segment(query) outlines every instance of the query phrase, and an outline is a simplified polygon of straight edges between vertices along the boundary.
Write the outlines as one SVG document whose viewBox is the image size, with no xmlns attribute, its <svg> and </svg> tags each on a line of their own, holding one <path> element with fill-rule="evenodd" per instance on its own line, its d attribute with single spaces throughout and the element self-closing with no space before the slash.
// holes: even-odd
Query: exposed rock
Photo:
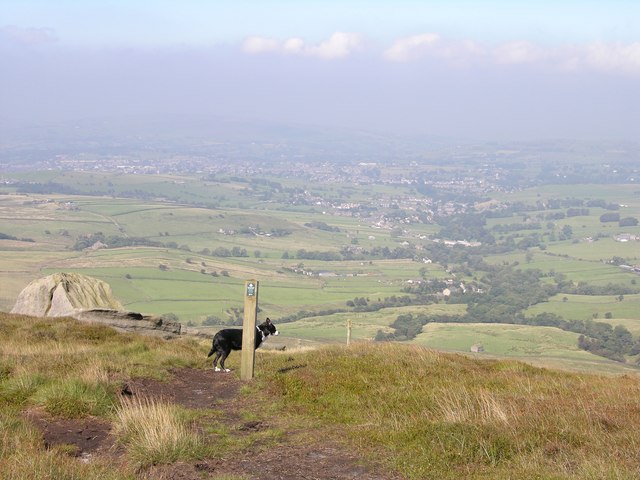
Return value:
<svg viewBox="0 0 640 480">
<path fill-rule="evenodd" d="M 20 294 L 11 312 L 21 314 L 40 317 L 55 317 L 70 316 L 82 321 L 106 324 L 120 330 L 159 335 L 168 338 L 181 334 L 181 323 L 169 321 L 161 317 L 125 311 L 122 305 L 114 298 L 110 287 L 107 283 L 89 276 L 73 273 L 57 273 L 31 282 Z"/>
<path fill-rule="evenodd" d="M 182 326 L 179 322 L 170 321 L 159 316 L 145 315 L 134 312 L 94 309 L 76 313 L 72 316 L 79 320 L 108 325 L 118 330 L 149 334 L 159 335 L 165 338 L 171 338 L 181 334 Z"/>
<path fill-rule="evenodd" d="M 34 316 L 47 317 L 72 316 L 80 311 L 93 309 L 124 310 L 121 304 L 113 296 L 110 286 L 103 281 L 87 276 L 74 273 L 56 273 L 46 277 L 32 281 L 19 295 L 11 313 L 16 313 Z"/>
</svg>

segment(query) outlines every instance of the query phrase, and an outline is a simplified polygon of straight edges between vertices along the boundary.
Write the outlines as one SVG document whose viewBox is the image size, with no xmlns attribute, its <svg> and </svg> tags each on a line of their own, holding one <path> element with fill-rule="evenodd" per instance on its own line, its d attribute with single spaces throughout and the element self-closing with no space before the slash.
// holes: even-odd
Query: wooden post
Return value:
<svg viewBox="0 0 640 480">
<path fill-rule="evenodd" d="M 347 324 L 347 346 L 349 346 L 351 341 L 352 324 L 352 320 L 350 319 L 348 319 Z"/>
<path fill-rule="evenodd" d="M 240 378 L 243 380 L 250 380 L 254 377 L 255 355 L 255 345 L 258 297 L 258 281 L 254 280 L 249 280 L 245 281 L 244 300 L 243 337 L 242 344 L 241 361 Z"/>
</svg>

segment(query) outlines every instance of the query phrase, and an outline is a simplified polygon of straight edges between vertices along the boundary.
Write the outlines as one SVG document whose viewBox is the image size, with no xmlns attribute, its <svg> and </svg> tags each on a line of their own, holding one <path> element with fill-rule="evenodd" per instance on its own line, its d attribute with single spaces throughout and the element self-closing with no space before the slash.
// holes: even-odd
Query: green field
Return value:
<svg viewBox="0 0 640 480">
<path fill-rule="evenodd" d="M 189 325 L 199 325 L 210 316 L 230 321 L 231 310 L 243 307 L 243 281 L 254 278 L 260 282 L 260 315 L 276 319 L 304 311 L 349 310 L 346 303 L 360 297 L 372 302 L 405 295 L 405 290 L 423 279 L 470 283 L 483 276 L 462 265 L 424 261 L 420 253 L 413 258 L 380 258 L 361 260 L 336 260 L 296 258 L 299 250 L 334 255 L 347 250 L 397 249 L 407 245 L 427 246 L 440 227 L 433 223 L 390 224 L 336 210 L 331 214 L 314 204 L 289 204 L 282 193 L 270 191 L 268 185 L 229 178 L 212 181 L 187 176 L 133 175 L 53 171 L 19 174 L 22 180 L 59 183 L 78 190 L 78 194 L 18 194 L 10 185 L 0 186 L 0 232 L 18 238 L 0 241 L 0 311 L 10 311 L 20 291 L 32 280 L 59 271 L 77 272 L 105 280 L 126 309 L 149 314 L 173 314 Z M 604 200 L 621 205 L 620 215 L 640 217 L 640 199 L 634 185 L 574 186 L 558 185 L 495 195 L 495 200 L 536 205 L 512 216 L 488 218 L 486 228 L 500 240 L 512 235 L 516 243 L 534 233 L 539 235 L 544 245 L 482 256 L 485 264 L 545 272 L 544 282 L 552 283 L 559 273 L 573 283 L 598 286 L 617 285 L 634 290 L 639 276 L 610 262 L 615 257 L 634 265 L 640 263 L 638 243 L 614 241 L 614 234 L 637 233 L 639 228 L 599 222 L 604 208 L 589 208 L 589 214 L 548 221 L 545 216 L 563 213 L 567 208 L 552 210 L 539 207 L 553 199 L 579 198 Z M 353 340 L 371 340 L 379 330 L 390 331 L 390 325 L 401 313 L 464 313 L 464 306 L 438 303 L 416 307 L 389 308 L 367 313 L 346 312 L 320 316 L 306 315 L 303 319 L 282 325 L 286 335 L 306 341 L 341 342 L 346 339 L 346 323 L 351 319 Z M 567 319 L 605 321 L 615 326 L 618 320 L 635 335 L 640 335 L 640 294 L 610 295 L 578 295 L 566 293 L 529 307 L 524 314 L 553 313 Z M 531 336 L 529 343 L 521 339 L 509 347 L 492 347 L 492 355 L 592 364 L 592 356 L 576 350 L 576 335 L 568 334 L 553 347 L 540 349 L 545 335 L 538 330 L 520 331 L 522 337 Z M 285 189 L 301 189 L 326 200 L 361 202 L 416 194 L 401 187 L 309 184 L 297 179 L 271 179 Z M 438 336 L 430 323 L 415 342 L 437 348 L 467 351 L 477 327 L 447 325 Z M 98 233 L 123 239 L 140 238 L 162 245 L 73 250 L 77 241 Z M 558 238 L 563 226 L 571 226 L 572 238 Z M 519 229 L 531 220 L 541 225 L 537 230 Z M 243 255 L 225 256 L 215 252 L 233 250 Z M 136 191 L 137 198 L 122 198 Z"/>
<path fill-rule="evenodd" d="M 614 296 L 602 296 L 572 295 L 568 294 L 566 295 L 557 295 L 551 298 L 549 302 L 538 304 L 531 307 L 527 310 L 527 314 L 532 316 L 538 313 L 548 312 L 557 314 L 568 319 L 584 320 L 587 319 L 607 319 L 607 313 L 611 314 L 609 322 L 614 322 L 618 318 L 627 318 L 625 319 L 637 318 L 640 310 L 640 295 L 624 295 L 622 301 Z"/>
<path fill-rule="evenodd" d="M 482 345 L 484 352 L 472 354 L 477 357 L 502 358 L 512 358 L 522 360 L 541 366 L 565 369 L 587 370 L 603 373 L 619 373 L 624 372 L 637 373 L 637 369 L 586 352 L 577 348 L 577 334 L 560 330 L 552 327 L 535 327 L 519 325 L 491 324 L 443 324 L 433 323 L 424 327 L 423 332 L 416 338 L 415 343 L 431 348 L 448 351 L 470 353 L 472 345 Z"/>
</svg>

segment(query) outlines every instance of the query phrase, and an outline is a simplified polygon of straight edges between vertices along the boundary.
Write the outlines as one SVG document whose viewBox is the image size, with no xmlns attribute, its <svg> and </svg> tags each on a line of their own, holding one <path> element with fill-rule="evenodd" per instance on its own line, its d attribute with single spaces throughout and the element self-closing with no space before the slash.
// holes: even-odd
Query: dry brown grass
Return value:
<svg viewBox="0 0 640 480">
<path fill-rule="evenodd" d="M 124 400 L 116 412 L 113 427 L 113 432 L 126 447 L 128 455 L 135 464 L 142 467 L 162 463 L 171 463 L 179 459 L 199 458 L 206 450 L 206 446 L 202 438 L 191 429 L 177 406 L 148 399 L 137 397 L 131 400 Z"/>
<path fill-rule="evenodd" d="M 386 457 L 388 462 L 409 478 L 448 478 L 625 479 L 640 478 L 640 458 L 636 452 L 640 442 L 640 380 L 636 377 L 608 377 L 574 374 L 541 369 L 515 362 L 476 360 L 460 355 L 449 355 L 405 345 L 356 344 L 349 348 L 333 347 L 300 354 L 294 357 L 270 356 L 269 371 L 285 373 L 268 375 L 270 381 L 284 397 L 285 408 L 299 411 L 330 424 L 344 425 L 353 435 L 351 441 L 366 453 L 376 452 L 376 458 Z M 295 363 L 299 368 L 286 368 Z"/>
</svg>

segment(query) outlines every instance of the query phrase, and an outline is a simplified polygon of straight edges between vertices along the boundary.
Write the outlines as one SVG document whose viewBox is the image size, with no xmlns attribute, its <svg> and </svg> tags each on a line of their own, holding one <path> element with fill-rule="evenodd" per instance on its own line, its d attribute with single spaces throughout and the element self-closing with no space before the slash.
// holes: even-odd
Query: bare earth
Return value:
<svg viewBox="0 0 640 480">
<path fill-rule="evenodd" d="M 322 432 L 305 432 L 287 431 L 281 436 L 268 442 L 276 444 L 259 451 L 247 450 L 233 456 L 207 459 L 197 461 L 155 466 L 142 472 L 138 478 L 153 480 L 168 480 L 172 479 L 191 480 L 213 479 L 226 475 L 234 475 L 238 478 L 261 480 L 304 480 L 323 479 L 394 480 L 400 478 L 376 472 L 376 467 L 364 465 L 361 460 L 335 442 L 327 441 Z M 135 379 L 123 385 L 122 394 L 126 396 L 138 396 L 175 403 L 191 409 L 210 409 L 216 412 L 216 420 L 228 426 L 231 434 L 240 436 L 269 429 L 273 426 L 265 421 L 243 421 L 242 412 L 260 405 L 251 405 L 251 399 L 239 395 L 242 383 L 234 373 L 216 373 L 211 370 L 183 369 L 173 370 L 174 378 L 169 382 L 161 382 L 150 379 Z M 81 462 L 107 456 L 116 462 L 123 460 L 123 451 L 119 448 L 110 432 L 111 427 L 108 422 L 95 419 L 53 419 L 32 410 L 27 416 L 42 432 L 46 447 L 61 444 L 69 446 L 69 454 L 78 457 Z"/>
</svg>

